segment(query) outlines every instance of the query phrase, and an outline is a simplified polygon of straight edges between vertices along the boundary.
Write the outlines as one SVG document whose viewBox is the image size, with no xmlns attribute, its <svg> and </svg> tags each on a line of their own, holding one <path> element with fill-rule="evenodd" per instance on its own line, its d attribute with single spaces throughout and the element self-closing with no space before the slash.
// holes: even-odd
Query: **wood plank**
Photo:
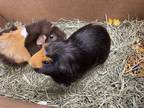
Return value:
<svg viewBox="0 0 144 108">
<path fill-rule="evenodd" d="M 0 96 L 0 108 L 53 108 L 55 107 L 50 107 L 42 105 L 40 105 L 28 102 L 17 100 L 12 99 Z"/>
<path fill-rule="evenodd" d="M 144 19 L 144 11 L 143 13 L 144 7 L 144 0 L 0 0 L 0 15 L 2 15 L 6 17 L 7 19 L 12 20 L 18 20 L 26 23 L 30 23 L 33 20 L 37 20 L 46 18 L 47 19 L 51 21 L 55 21 L 61 18 L 67 19 L 71 19 L 78 18 L 81 20 L 91 21 L 97 19 L 104 19 L 106 13 L 109 17 L 116 18 L 124 19 L 128 18 L 128 16 L 135 18 Z"/>
</svg>

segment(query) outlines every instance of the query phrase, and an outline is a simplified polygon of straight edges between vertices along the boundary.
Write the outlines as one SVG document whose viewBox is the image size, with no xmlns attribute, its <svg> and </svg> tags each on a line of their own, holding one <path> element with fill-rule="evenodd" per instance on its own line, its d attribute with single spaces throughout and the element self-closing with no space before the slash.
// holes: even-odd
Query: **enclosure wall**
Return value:
<svg viewBox="0 0 144 108">
<path fill-rule="evenodd" d="M 106 13 L 108 16 L 108 17 L 125 19 L 129 16 L 132 18 L 136 18 L 143 19 L 144 17 L 144 11 L 143 13 L 144 7 L 144 0 L 0 0 L 0 15 L 5 17 L 6 19 L 11 20 L 18 20 L 27 23 L 31 22 L 33 20 L 37 20 L 46 18 L 49 20 L 53 21 L 57 20 L 61 18 L 68 19 L 72 19 L 77 18 L 81 20 L 85 20 L 89 21 L 97 19 L 104 19 Z M 2 24 L 6 21 L 1 18 L 0 19 L 1 24 Z"/>
</svg>

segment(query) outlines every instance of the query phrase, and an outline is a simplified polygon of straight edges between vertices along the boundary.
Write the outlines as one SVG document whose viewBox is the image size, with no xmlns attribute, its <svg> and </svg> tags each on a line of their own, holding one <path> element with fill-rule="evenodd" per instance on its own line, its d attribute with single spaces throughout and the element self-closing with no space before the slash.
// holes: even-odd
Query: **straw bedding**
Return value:
<svg viewBox="0 0 144 108">
<path fill-rule="evenodd" d="M 55 83 L 49 76 L 41 75 L 34 72 L 30 66 L 20 67 L 9 66 L 1 62 L 0 65 L 0 95 L 14 98 L 29 101 L 36 103 L 44 103 L 52 106 L 64 108 L 143 108 L 144 104 L 144 78 L 139 78 L 130 76 L 124 74 L 124 66 L 126 62 L 127 57 L 134 53 L 134 51 L 131 47 L 131 45 L 136 38 L 140 37 L 144 38 L 144 21 L 140 21 L 134 20 L 130 21 L 126 20 L 121 23 L 121 25 L 117 27 L 108 25 L 104 22 L 99 22 L 106 26 L 109 33 L 111 37 L 112 41 L 111 51 L 108 60 L 104 64 L 100 66 L 94 67 L 81 79 L 72 84 L 70 87 L 64 87 Z M 60 27 L 66 32 L 68 36 L 73 32 L 88 23 L 81 21 L 77 20 L 69 21 L 65 20 L 61 20 L 54 23 Z M 9 25 L 5 26 L 8 27 Z"/>
</svg>

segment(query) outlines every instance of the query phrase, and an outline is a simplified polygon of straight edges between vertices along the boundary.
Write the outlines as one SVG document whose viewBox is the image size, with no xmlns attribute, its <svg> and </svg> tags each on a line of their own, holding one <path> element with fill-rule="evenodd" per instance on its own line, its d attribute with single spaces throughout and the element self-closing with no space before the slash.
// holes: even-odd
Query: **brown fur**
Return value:
<svg viewBox="0 0 144 108">
<path fill-rule="evenodd" d="M 42 48 L 42 44 L 51 42 L 52 41 L 53 41 L 50 37 L 50 34 L 54 34 L 56 36 L 56 40 L 55 41 L 60 40 L 64 40 L 66 38 L 66 34 L 59 28 L 55 26 L 50 22 L 46 20 L 40 20 L 40 21 L 33 23 L 29 25 L 26 25 L 26 29 L 28 33 L 29 34 L 27 38 L 26 37 L 25 45 L 31 55 L 33 55 L 37 52 Z M 42 41 L 41 45 L 38 45 L 37 43 L 41 38 L 38 37 L 42 37 L 44 34 L 46 37 L 45 41 L 44 39 L 43 42 Z"/>
</svg>

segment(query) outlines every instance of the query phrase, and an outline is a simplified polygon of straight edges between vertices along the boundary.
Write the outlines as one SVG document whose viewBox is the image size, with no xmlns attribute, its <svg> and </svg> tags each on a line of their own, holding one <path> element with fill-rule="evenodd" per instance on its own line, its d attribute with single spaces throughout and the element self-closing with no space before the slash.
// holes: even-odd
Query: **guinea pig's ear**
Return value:
<svg viewBox="0 0 144 108">
<path fill-rule="evenodd" d="M 45 42 L 47 38 L 46 35 L 40 35 L 36 41 L 36 44 L 39 45 L 43 45 Z"/>
</svg>

